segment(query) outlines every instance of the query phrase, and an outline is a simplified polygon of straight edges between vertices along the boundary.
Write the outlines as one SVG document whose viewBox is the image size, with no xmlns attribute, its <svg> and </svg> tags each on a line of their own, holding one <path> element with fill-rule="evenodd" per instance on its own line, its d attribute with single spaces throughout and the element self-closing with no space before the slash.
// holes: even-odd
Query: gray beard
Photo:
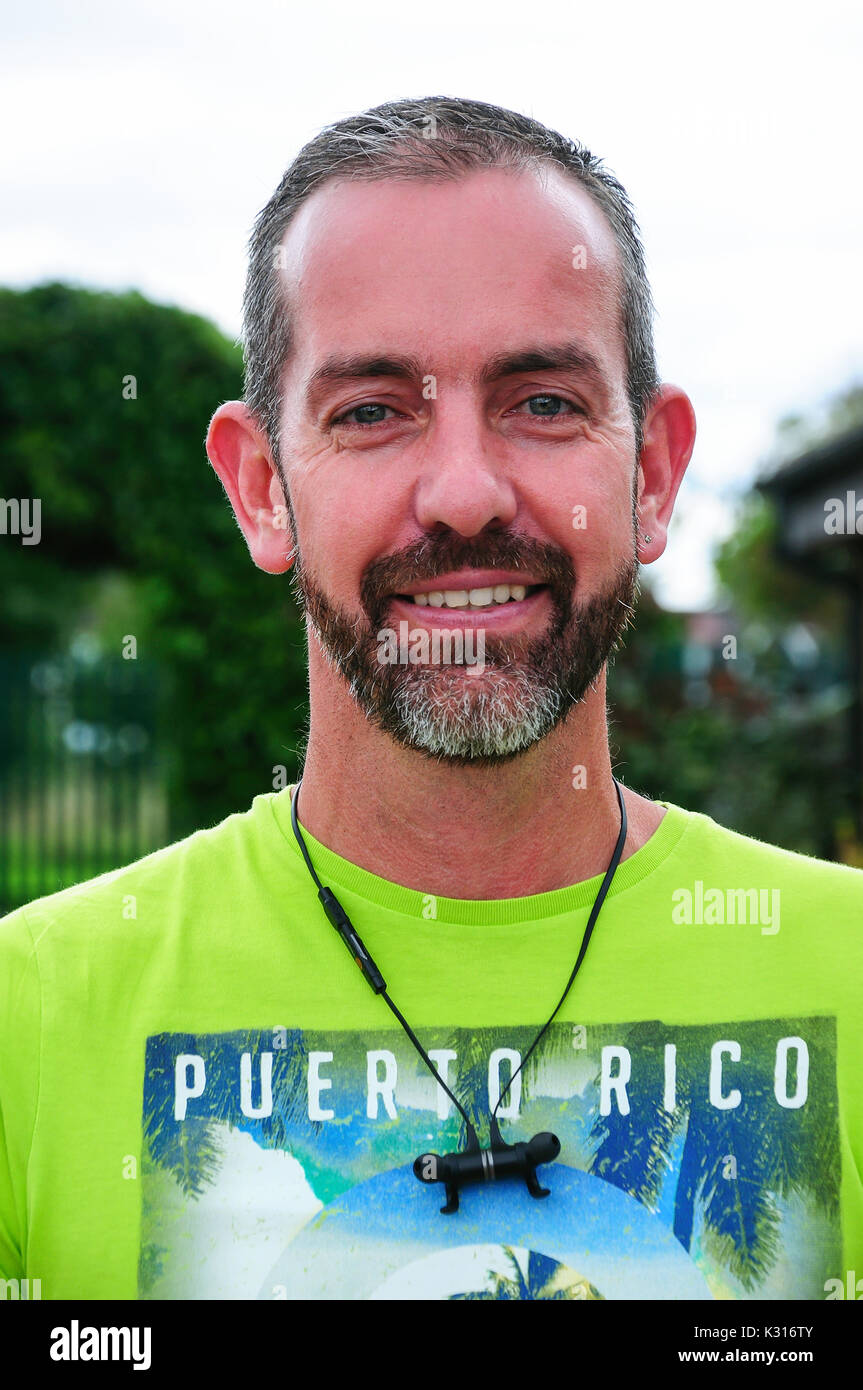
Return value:
<svg viewBox="0 0 863 1390">
<path fill-rule="evenodd" d="M 443 547 L 438 538 L 426 538 L 404 553 L 372 564 L 364 577 L 361 592 L 362 612 L 355 617 L 333 605 L 306 569 L 296 546 L 292 587 L 331 667 L 338 672 L 369 721 L 403 746 L 454 765 L 492 765 L 521 755 L 548 735 L 584 697 L 617 647 L 633 616 L 639 576 L 634 541 L 632 555 L 618 567 L 607 589 L 582 604 L 571 601 L 576 578 L 567 552 L 519 536 L 487 533 L 469 542 L 455 538 Z M 387 617 L 389 602 L 407 573 L 430 578 L 464 567 L 522 569 L 547 578 L 553 609 L 546 632 L 537 638 L 485 636 L 485 669 L 477 675 L 462 665 L 381 664 L 378 631 L 396 623 Z"/>
</svg>

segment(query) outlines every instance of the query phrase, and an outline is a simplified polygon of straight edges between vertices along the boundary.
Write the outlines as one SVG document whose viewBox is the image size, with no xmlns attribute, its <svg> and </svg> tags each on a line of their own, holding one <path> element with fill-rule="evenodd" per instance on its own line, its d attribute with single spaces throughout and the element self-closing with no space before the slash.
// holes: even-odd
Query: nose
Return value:
<svg viewBox="0 0 863 1390">
<path fill-rule="evenodd" d="M 467 392 L 451 387 L 441 391 L 427 439 L 421 472 L 415 491 L 416 520 L 423 530 L 431 531 L 442 525 L 466 537 L 473 537 L 490 525 L 509 526 L 518 514 L 518 501 L 511 481 L 505 456 L 506 445 L 489 426 L 480 403 Z"/>
</svg>

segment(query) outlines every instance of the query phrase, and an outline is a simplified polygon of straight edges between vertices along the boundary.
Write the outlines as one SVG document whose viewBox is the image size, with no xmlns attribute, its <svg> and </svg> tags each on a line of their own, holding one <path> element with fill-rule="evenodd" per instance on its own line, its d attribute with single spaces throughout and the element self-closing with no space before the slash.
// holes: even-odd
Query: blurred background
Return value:
<svg viewBox="0 0 863 1390">
<path fill-rule="evenodd" d="M 802 853 L 863 865 L 863 362 L 858 84 L 863 18 L 855 6 L 827 2 L 800 19 L 773 6 L 732 3 L 710 16 L 681 3 L 611 4 L 590 14 L 568 0 L 550 0 L 535 20 L 484 0 L 414 9 L 386 0 L 370 9 L 329 0 L 303 10 L 252 0 L 245 7 L 153 2 L 135 9 L 37 4 L 6 17 L 2 77 L 4 215 L 0 227 L 0 911 L 121 864 L 237 810 L 295 778 L 307 723 L 305 635 L 285 581 L 254 569 L 202 442 L 214 406 L 241 393 L 240 309 L 250 225 L 295 153 L 322 125 L 388 99 L 435 94 L 470 96 L 522 110 L 590 146 L 623 181 L 637 209 L 655 296 L 660 370 L 692 395 L 700 431 L 663 560 L 643 571 L 637 621 L 609 676 L 614 770 L 636 789 Z"/>
</svg>

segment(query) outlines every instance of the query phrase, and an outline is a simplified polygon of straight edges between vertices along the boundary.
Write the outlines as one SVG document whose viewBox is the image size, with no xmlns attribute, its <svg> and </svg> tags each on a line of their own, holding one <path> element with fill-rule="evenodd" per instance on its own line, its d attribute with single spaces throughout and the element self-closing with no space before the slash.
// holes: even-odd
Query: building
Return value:
<svg viewBox="0 0 863 1390">
<path fill-rule="evenodd" d="M 845 594 L 852 694 L 847 721 L 847 770 L 851 803 L 856 809 L 856 838 L 863 842 L 863 424 L 780 465 L 771 475 L 760 478 L 757 487 L 776 507 L 778 523 L 778 558 L 817 583 L 838 586 Z"/>
</svg>

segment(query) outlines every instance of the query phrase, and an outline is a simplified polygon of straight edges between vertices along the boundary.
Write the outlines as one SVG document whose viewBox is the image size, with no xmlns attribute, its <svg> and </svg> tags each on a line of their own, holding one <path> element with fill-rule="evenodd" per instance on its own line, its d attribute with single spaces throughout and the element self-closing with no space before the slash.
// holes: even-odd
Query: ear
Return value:
<svg viewBox="0 0 863 1390">
<path fill-rule="evenodd" d="M 272 574 L 285 573 L 294 560 L 294 539 L 283 489 L 266 437 L 243 401 L 229 401 L 215 411 L 209 426 L 206 442 L 208 458 L 222 482 L 255 564 L 261 569 Z"/>
<path fill-rule="evenodd" d="M 693 451 L 696 429 L 694 410 L 688 397 L 681 389 L 664 383 L 654 398 L 645 420 L 643 445 L 638 466 L 638 505 L 637 510 L 639 525 L 638 556 L 641 563 L 650 563 L 658 559 L 666 549 L 668 528 L 677 494 Z M 651 536 L 649 542 L 644 539 L 645 535 Z"/>
</svg>

